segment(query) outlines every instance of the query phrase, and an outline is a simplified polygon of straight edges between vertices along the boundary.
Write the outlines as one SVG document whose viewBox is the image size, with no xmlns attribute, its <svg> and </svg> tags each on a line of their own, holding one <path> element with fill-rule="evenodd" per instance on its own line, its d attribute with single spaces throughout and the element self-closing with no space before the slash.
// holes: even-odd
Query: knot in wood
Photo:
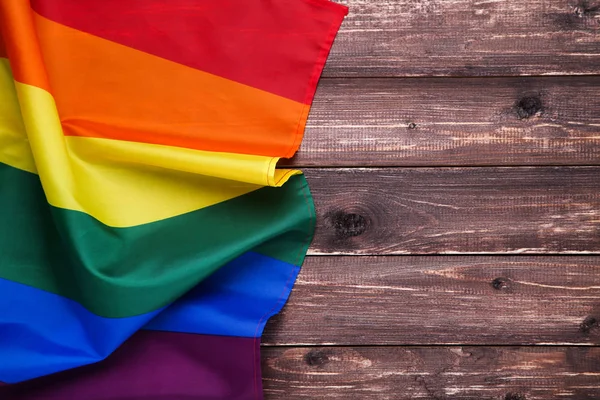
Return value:
<svg viewBox="0 0 600 400">
<path fill-rule="evenodd" d="M 347 238 L 361 235 L 367 229 L 367 221 L 362 215 L 353 213 L 347 213 L 340 211 L 330 215 L 329 217 L 338 237 Z"/>
<path fill-rule="evenodd" d="M 594 17 L 600 14 L 600 4 L 592 6 L 589 2 L 584 0 L 580 2 L 575 7 L 574 12 L 576 16 L 580 18 L 589 17 Z"/>
<path fill-rule="evenodd" d="M 305 361 L 308 365 L 313 366 L 321 366 L 327 363 L 329 360 L 327 356 L 324 352 L 317 350 L 312 350 L 306 354 L 305 357 Z"/>
<path fill-rule="evenodd" d="M 526 119 L 539 114 L 543 111 L 543 105 L 541 100 L 539 96 L 535 95 L 536 96 L 526 96 L 522 98 L 516 103 L 515 108 L 519 119 Z"/>
<path fill-rule="evenodd" d="M 591 330 L 599 327 L 600 323 L 597 318 L 590 316 L 584 319 L 584 321 L 580 324 L 580 328 L 579 328 L 582 333 L 590 333 Z"/>
<path fill-rule="evenodd" d="M 497 290 L 506 290 L 510 288 L 510 280 L 507 278 L 501 277 L 497 277 L 499 278 L 495 278 L 492 282 L 492 287 Z"/>
<path fill-rule="evenodd" d="M 413 130 L 417 128 L 417 124 L 413 122 L 412 122 L 408 124 L 408 128 L 409 130 Z"/>
<path fill-rule="evenodd" d="M 504 400 L 526 400 L 526 397 L 523 395 L 521 394 L 509 393 L 505 396 Z"/>
</svg>

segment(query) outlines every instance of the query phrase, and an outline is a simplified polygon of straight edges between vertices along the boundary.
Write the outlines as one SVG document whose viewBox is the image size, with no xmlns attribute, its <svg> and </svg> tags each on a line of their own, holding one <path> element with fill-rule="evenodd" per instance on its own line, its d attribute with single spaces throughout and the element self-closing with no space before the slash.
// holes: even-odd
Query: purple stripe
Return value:
<svg viewBox="0 0 600 400">
<path fill-rule="evenodd" d="M 56 400 L 75 399 L 98 400 L 222 400 L 262 399 L 259 339 L 152 331 L 139 331 L 105 360 L 99 363 L 13 385 L 0 386 L 0 400 Z"/>
</svg>

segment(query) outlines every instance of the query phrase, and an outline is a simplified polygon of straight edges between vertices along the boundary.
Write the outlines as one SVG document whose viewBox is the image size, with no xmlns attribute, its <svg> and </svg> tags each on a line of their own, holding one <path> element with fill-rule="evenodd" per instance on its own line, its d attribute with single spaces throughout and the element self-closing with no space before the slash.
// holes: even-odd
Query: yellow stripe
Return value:
<svg viewBox="0 0 600 400">
<path fill-rule="evenodd" d="M 8 60 L 5 58 L 0 58 L 0 162 L 7 164 L 19 169 L 34 173 L 38 173 L 36 168 L 25 131 L 13 80 Z"/>
<path fill-rule="evenodd" d="M 0 162 L 31 172 L 38 171 L 49 203 L 57 207 L 85 212 L 109 226 L 126 227 L 147 223 L 203 208 L 244 194 L 264 186 L 281 186 L 290 176 L 301 172 L 292 170 L 275 170 L 277 158 L 236 154 L 207 152 L 167 146 L 94 138 L 64 137 L 52 95 L 42 89 L 21 83 L 13 84 L 12 77 L 5 65 L 0 72 L 0 104 L 10 105 L 0 110 Z M 23 119 L 18 118 L 19 109 Z M 15 87 L 18 99 L 14 95 Z"/>
<path fill-rule="evenodd" d="M 212 152 L 160 145 L 99 138 L 77 137 L 64 137 L 65 141 L 72 158 L 77 157 L 81 162 L 99 165 L 116 163 L 129 168 L 140 168 L 140 166 L 150 166 L 247 183 L 262 186 L 280 186 L 288 179 L 291 174 L 297 174 L 301 171 L 276 170 L 275 166 L 279 158 L 239 154 Z"/>
</svg>

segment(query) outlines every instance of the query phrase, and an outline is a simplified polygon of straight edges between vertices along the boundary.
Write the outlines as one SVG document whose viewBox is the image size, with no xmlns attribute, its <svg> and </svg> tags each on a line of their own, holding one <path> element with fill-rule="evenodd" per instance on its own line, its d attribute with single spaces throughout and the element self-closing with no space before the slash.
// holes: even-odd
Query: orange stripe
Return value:
<svg viewBox="0 0 600 400">
<path fill-rule="evenodd" d="M 286 157 L 291 157 L 299 145 L 308 112 L 308 106 L 295 101 L 213 75 L 75 30 L 34 14 L 46 68 L 65 134 L 77 136 L 99 137 L 224 152 Z"/>
<path fill-rule="evenodd" d="M 20 82 L 39 87 L 45 90 L 49 91 L 49 85 L 45 70 L 33 21 L 33 13 L 28 0 L 0 0 L 0 30 L 15 79 Z"/>
<path fill-rule="evenodd" d="M 46 18 L 78 30 L 185 65 L 298 101 L 309 104 L 313 97 L 316 80 L 312 78 L 320 74 L 333 37 L 347 11 L 347 7 L 328 1 L 289 0 L 285 1 L 244 0 L 31 0 L 32 8 Z"/>
</svg>

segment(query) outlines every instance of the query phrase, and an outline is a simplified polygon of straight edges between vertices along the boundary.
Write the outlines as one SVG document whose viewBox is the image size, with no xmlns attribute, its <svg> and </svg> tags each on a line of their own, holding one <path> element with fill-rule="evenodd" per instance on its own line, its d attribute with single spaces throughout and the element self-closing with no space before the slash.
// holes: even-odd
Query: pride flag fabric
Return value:
<svg viewBox="0 0 600 400">
<path fill-rule="evenodd" d="M 267 320 L 280 310 L 288 297 L 313 236 L 316 215 L 307 183 L 299 170 L 277 168 L 278 159 L 292 157 L 300 145 L 312 99 L 332 42 L 347 11 L 346 7 L 324 0 L 0 0 L 0 400 L 94 400 L 261 399 L 262 393 L 260 362 L 260 337 Z"/>
</svg>

